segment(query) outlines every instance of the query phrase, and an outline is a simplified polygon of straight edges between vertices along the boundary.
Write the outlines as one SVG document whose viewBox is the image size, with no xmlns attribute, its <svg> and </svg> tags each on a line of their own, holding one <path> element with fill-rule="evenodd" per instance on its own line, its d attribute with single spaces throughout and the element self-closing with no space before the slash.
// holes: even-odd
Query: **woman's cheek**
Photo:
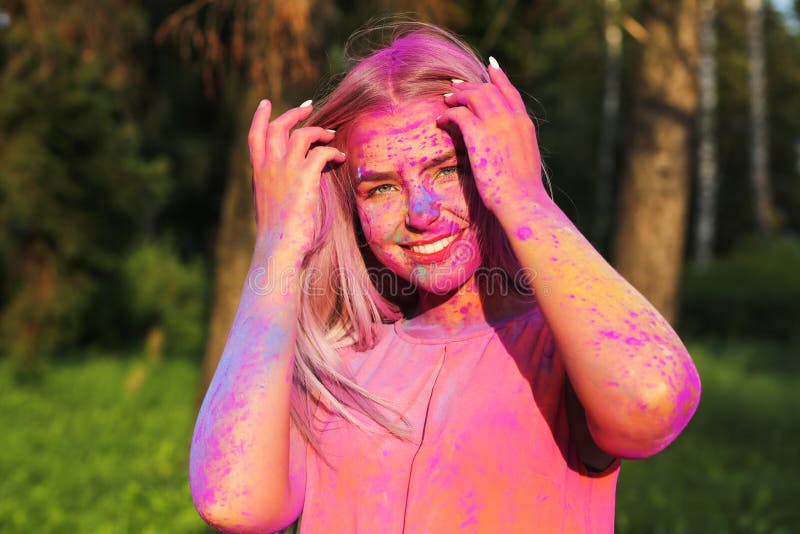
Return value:
<svg viewBox="0 0 800 534">
<path fill-rule="evenodd" d="M 366 239 L 370 242 L 386 243 L 392 241 L 396 241 L 395 235 L 398 227 L 398 210 L 401 202 L 390 199 L 373 202 L 369 202 L 359 209 L 359 214 Z"/>
</svg>

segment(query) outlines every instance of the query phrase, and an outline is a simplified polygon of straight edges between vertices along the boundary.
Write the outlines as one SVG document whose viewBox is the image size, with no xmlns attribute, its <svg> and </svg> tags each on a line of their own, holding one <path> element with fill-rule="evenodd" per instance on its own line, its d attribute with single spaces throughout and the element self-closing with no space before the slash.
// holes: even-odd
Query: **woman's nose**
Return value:
<svg viewBox="0 0 800 534">
<path fill-rule="evenodd" d="M 440 214 L 440 209 L 439 200 L 429 191 L 423 187 L 417 187 L 409 190 L 408 203 L 408 208 L 406 216 L 406 226 L 420 229 L 428 227 L 431 223 L 437 220 Z"/>
</svg>

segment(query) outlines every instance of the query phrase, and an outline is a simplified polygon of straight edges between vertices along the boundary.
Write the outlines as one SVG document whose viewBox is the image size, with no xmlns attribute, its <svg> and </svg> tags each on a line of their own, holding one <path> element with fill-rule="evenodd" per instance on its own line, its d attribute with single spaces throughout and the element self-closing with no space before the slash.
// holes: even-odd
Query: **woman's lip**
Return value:
<svg viewBox="0 0 800 534">
<path fill-rule="evenodd" d="M 457 232 L 430 238 L 402 244 L 402 246 L 406 248 L 415 246 L 419 246 L 433 243 L 452 236 L 457 236 L 462 233 L 464 229 L 463 228 Z"/>
<path fill-rule="evenodd" d="M 456 237 L 443 249 L 437 252 L 428 254 L 424 253 L 416 252 L 406 246 L 403 246 L 405 253 L 411 257 L 416 263 L 423 264 L 430 264 L 440 262 L 446 259 L 450 255 L 450 251 L 454 244 L 457 243 L 462 236 L 464 231 L 463 229 L 456 234 L 450 234 Z M 450 236 L 446 236 L 438 239 L 443 239 Z"/>
</svg>

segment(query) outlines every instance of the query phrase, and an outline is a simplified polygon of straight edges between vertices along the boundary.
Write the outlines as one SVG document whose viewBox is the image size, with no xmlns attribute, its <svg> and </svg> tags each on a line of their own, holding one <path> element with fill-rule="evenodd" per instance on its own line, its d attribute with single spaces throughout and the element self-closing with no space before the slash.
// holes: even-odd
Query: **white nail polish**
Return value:
<svg viewBox="0 0 800 534">
<path fill-rule="evenodd" d="M 500 67 L 497 61 L 494 57 L 490 56 L 489 58 L 489 62 L 490 66 L 496 69 L 500 69 Z"/>
<path fill-rule="evenodd" d="M 453 95 L 453 93 L 445 93 L 443 96 L 446 98 Z"/>
<path fill-rule="evenodd" d="M 459 84 L 464 83 L 464 80 L 458 79 L 451 79 L 451 83 L 455 84 Z"/>
<path fill-rule="evenodd" d="M 327 129 L 328 132 L 332 133 L 336 133 L 336 130 L 332 129 Z"/>
<path fill-rule="evenodd" d="M 311 106 L 312 102 L 312 100 L 310 99 L 305 101 L 298 107 L 300 107 L 302 108 Z"/>
</svg>

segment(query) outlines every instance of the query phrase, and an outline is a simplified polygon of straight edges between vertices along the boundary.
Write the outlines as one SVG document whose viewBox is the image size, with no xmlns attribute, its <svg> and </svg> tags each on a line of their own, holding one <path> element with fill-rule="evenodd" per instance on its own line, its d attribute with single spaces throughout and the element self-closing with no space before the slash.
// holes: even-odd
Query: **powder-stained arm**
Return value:
<svg viewBox="0 0 800 534">
<path fill-rule="evenodd" d="M 437 120 L 441 126 L 457 125 L 464 138 L 476 186 L 486 207 L 499 219 L 522 266 L 528 273 L 543 313 L 553 333 L 571 383 L 584 410 L 593 442 L 610 455 L 632 458 L 650 456 L 666 447 L 685 427 L 698 405 L 701 384 L 694 365 L 679 337 L 655 308 L 611 267 L 548 196 L 541 181 L 541 164 L 534 127 L 520 96 L 501 69 L 493 65 L 489 69 L 490 83 L 455 83 L 453 94 L 444 96 L 451 108 Z"/>
<path fill-rule="evenodd" d="M 196 508 L 207 522 L 220 530 L 232 532 L 273 532 L 292 522 L 299 514 L 304 499 L 305 477 L 304 456 L 290 457 L 290 432 L 289 399 L 292 375 L 297 306 L 296 289 L 283 296 L 277 291 L 262 295 L 252 281 L 258 279 L 267 256 L 271 267 L 287 271 L 295 267 L 291 261 L 282 259 L 280 253 L 270 254 L 253 261 L 226 346 L 198 416 L 192 441 L 190 463 L 190 483 Z"/>
<path fill-rule="evenodd" d="M 529 269 L 539 304 L 552 330 L 570 380 L 585 411 L 592 437 L 600 448 L 612 455 L 632 458 L 649 456 L 663 449 L 681 432 L 695 411 L 700 393 L 699 378 L 690 356 L 674 330 L 650 303 L 618 274 L 595 250 L 551 200 L 547 198 L 533 203 L 516 218 L 510 216 L 503 222 L 515 252 L 523 267 Z"/>
<path fill-rule="evenodd" d="M 202 517 L 213 526 L 226 532 L 274 532 L 293 522 L 302 510 L 305 494 L 305 462 L 303 441 L 290 423 L 290 399 L 300 290 L 296 283 L 302 258 L 312 241 L 318 202 L 320 175 L 325 164 L 344 161 L 344 154 L 324 144 L 333 140 L 334 132 L 310 126 L 289 131 L 311 111 L 310 102 L 288 111 L 270 123 L 271 104 L 265 100 L 257 108 L 250 131 L 249 143 L 254 172 L 254 189 L 257 235 L 253 259 L 227 343 L 197 419 L 191 448 L 190 465 L 190 483 L 195 506 Z"/>
</svg>

